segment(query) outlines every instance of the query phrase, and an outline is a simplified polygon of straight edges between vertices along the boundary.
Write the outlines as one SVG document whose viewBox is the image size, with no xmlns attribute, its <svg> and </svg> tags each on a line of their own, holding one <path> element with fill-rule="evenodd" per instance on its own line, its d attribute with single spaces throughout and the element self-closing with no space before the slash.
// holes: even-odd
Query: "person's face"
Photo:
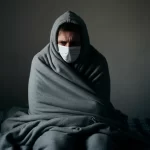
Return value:
<svg viewBox="0 0 150 150">
<path fill-rule="evenodd" d="M 58 35 L 58 39 L 57 40 L 59 41 L 57 41 L 59 45 L 70 47 L 75 46 L 81 46 L 81 41 L 79 33 L 68 31 L 59 31 Z"/>
</svg>

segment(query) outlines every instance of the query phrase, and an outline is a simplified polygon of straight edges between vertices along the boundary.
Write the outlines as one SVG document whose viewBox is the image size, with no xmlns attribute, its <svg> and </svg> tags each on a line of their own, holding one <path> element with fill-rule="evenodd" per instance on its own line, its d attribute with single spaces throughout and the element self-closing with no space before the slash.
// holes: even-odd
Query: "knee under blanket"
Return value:
<svg viewBox="0 0 150 150">
<path fill-rule="evenodd" d="M 29 109 L 28 114 L 23 112 L 18 112 L 13 116 L 2 123 L 2 135 L 0 139 L 0 150 L 10 149 L 8 150 L 19 149 L 26 150 L 33 149 L 37 150 L 39 149 L 60 150 L 64 149 L 67 150 L 84 148 L 82 149 L 105 149 L 112 148 L 112 143 L 109 137 L 117 130 L 124 127 L 124 122 L 119 121 L 121 118 L 116 112 L 110 101 L 110 82 L 107 63 L 105 58 L 90 45 L 86 26 L 82 19 L 73 12 L 67 11 L 56 20 L 51 31 L 50 43 L 45 46 L 45 48 L 35 55 L 32 61 L 29 82 L 28 93 Z M 70 22 L 81 25 L 82 30 L 83 42 L 80 57 L 76 62 L 70 65 L 63 61 L 63 60 L 59 54 L 56 39 L 57 31 L 60 25 L 65 22 Z"/>
</svg>

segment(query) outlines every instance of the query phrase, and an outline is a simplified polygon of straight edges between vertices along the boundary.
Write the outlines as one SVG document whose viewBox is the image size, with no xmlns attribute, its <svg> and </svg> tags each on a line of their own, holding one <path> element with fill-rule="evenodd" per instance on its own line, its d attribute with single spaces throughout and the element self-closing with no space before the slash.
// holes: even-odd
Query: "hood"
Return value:
<svg viewBox="0 0 150 150">
<path fill-rule="evenodd" d="M 50 37 L 50 49 L 55 55 L 55 56 L 61 60 L 62 59 L 59 54 L 58 52 L 57 39 L 57 32 L 61 24 L 62 25 L 64 23 L 71 23 L 78 24 L 81 28 L 82 45 L 81 49 L 80 58 L 79 57 L 80 61 L 80 62 L 84 61 L 86 57 L 86 61 L 89 54 L 90 46 L 89 37 L 86 25 L 83 20 L 83 19 L 73 12 L 71 11 L 66 11 L 66 12 L 57 18 L 52 27 Z"/>
</svg>

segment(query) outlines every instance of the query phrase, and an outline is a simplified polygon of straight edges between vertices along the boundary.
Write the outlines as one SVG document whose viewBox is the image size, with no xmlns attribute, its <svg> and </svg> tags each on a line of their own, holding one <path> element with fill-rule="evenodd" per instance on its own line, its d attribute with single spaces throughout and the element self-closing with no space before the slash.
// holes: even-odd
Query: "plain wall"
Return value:
<svg viewBox="0 0 150 150">
<path fill-rule="evenodd" d="M 56 0 L 52 1 L 48 0 L 36 0 L 25 1 L 15 0 L 13 1 L 1 1 L 0 8 L 0 42 L 1 46 L 0 53 L 0 96 L 1 104 L 0 108 L 5 108 L 14 105 L 24 106 L 28 102 L 28 98 L 27 94 L 28 90 L 28 83 L 31 61 L 34 55 L 44 47 L 49 41 L 50 30 L 56 18 L 66 11 L 70 10 L 75 12 L 83 18 L 87 26 L 89 33 L 91 44 L 101 52 L 106 58 L 108 62 L 111 79 L 111 100 L 114 106 L 131 117 L 150 117 L 150 68 L 150 37 L 149 39 L 150 31 L 150 4 L 146 1 L 121 0 L 123 1 L 99 0 L 96 1 L 92 0 L 72 1 L 68 0 L 64 1 Z"/>
</svg>

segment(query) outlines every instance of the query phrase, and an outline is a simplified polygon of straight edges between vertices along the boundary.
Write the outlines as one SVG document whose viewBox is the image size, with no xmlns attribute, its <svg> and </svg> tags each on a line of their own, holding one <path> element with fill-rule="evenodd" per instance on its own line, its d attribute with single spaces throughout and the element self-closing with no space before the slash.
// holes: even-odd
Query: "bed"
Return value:
<svg viewBox="0 0 150 150">
<path fill-rule="evenodd" d="M 139 140 L 138 138 L 141 137 L 145 139 L 147 139 L 147 143 L 149 143 L 150 139 L 150 118 L 128 118 L 128 124 L 129 128 L 132 133 L 136 133 L 134 134 L 137 135 L 137 141 Z M 17 115 L 15 114 L 23 113 L 27 114 L 28 112 L 28 107 L 18 107 L 14 106 L 14 107 L 3 110 L 0 111 L 0 123 L 2 123 L 6 120 L 12 117 L 12 116 L 16 116 L 17 118 Z M 127 145 L 130 145 L 131 150 L 132 149 L 136 148 L 137 143 L 132 141 L 133 142 L 128 141 Z M 148 150 L 150 149 L 149 145 L 145 145 L 145 147 L 142 146 L 142 148 L 144 150 Z M 2 137 L 2 135 L 0 131 L 0 136 L 1 138 Z M 139 146 L 137 147 L 140 149 L 141 149 Z M 21 149 L 27 149 L 25 148 L 21 147 L 23 148 Z M 0 140 L 3 140 L 1 139 L 0 137 Z"/>
</svg>

